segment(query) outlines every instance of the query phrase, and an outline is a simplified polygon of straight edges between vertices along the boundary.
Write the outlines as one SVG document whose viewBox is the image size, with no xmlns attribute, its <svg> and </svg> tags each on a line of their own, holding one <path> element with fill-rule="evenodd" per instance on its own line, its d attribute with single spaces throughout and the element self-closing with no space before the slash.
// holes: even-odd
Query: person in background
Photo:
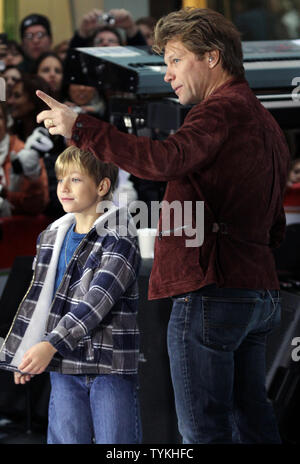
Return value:
<svg viewBox="0 0 300 464">
<path fill-rule="evenodd" d="M 37 60 L 42 54 L 51 50 L 52 44 L 52 38 L 51 25 L 49 19 L 45 16 L 38 14 L 30 14 L 23 19 L 20 25 L 20 34 L 22 42 L 21 43 L 24 54 L 24 60 L 19 65 L 21 71 L 28 73 L 34 72 L 34 68 Z"/>
<path fill-rule="evenodd" d="M 9 135 L 7 128 L 7 111 L 5 102 L 0 102 L 0 216 L 21 215 L 34 215 L 42 213 L 44 211 L 49 199 L 48 188 L 48 180 L 43 160 L 41 159 L 37 150 L 38 143 L 37 139 L 43 136 L 44 128 L 41 128 L 42 133 L 37 137 L 33 137 L 24 144 L 16 135 Z"/>
<path fill-rule="evenodd" d="M 136 23 L 140 31 L 143 35 L 146 41 L 148 46 L 152 47 L 152 46 L 154 42 L 154 31 L 155 25 L 157 21 L 152 17 L 142 17 L 137 20 Z"/>
<path fill-rule="evenodd" d="M 284 206 L 286 217 L 286 221 L 287 225 L 295 223 L 300 223 L 300 158 L 296 158 L 290 162 L 291 164 L 288 176 L 287 185 L 284 200 Z"/>
<path fill-rule="evenodd" d="M 4 62 L 5 60 L 6 67 L 11 66 L 18 66 L 23 62 L 24 58 L 24 53 L 21 46 L 14 40 L 8 40 L 7 43 L 7 51 L 6 56 Z"/>
<path fill-rule="evenodd" d="M 44 107 L 41 103 L 40 99 L 36 97 L 36 90 L 41 86 L 51 92 L 49 84 L 39 76 L 33 75 L 24 75 L 21 81 L 17 82 L 13 88 L 11 96 L 8 100 L 10 107 L 11 115 L 13 119 L 13 124 L 10 130 L 26 143 L 28 138 L 32 135 L 33 131 L 38 127 L 36 120 L 36 116 L 40 110 Z M 63 213 L 62 207 L 57 199 L 56 190 L 56 178 L 54 170 L 55 161 L 58 155 L 66 146 L 66 142 L 64 138 L 60 136 L 50 136 L 49 141 L 42 139 L 46 142 L 40 145 L 39 152 L 44 161 L 48 177 L 49 201 L 45 210 L 46 215 L 54 219 L 60 217 Z"/>
<path fill-rule="evenodd" d="M 168 326 L 168 350 L 179 430 L 184 443 L 281 443 L 274 412 L 266 391 L 266 336 L 279 324 L 281 308 L 279 291 L 280 287 L 272 250 L 280 245 L 285 233 L 285 217 L 283 200 L 290 158 L 287 142 L 277 122 L 257 98 L 246 80 L 240 34 L 232 22 L 216 11 L 198 8 L 188 8 L 173 12 L 159 20 L 156 26 L 154 51 L 163 54 L 166 65 L 165 81 L 170 84 L 182 105 L 193 104 L 180 128 L 163 141 L 123 133 L 109 123 L 82 114 L 76 115 L 67 107 L 41 92 L 37 94 L 51 108 L 38 114 L 38 123 L 43 122 L 51 134 L 64 134 L 78 148 L 92 151 L 95 156 L 105 162 L 113 163 L 136 176 L 168 182 L 159 221 L 148 294 L 150 299 L 172 297 L 173 305 Z"/>
<path fill-rule="evenodd" d="M 76 56 L 72 60 L 72 49 L 78 47 L 94 46 L 95 47 L 112 47 L 126 45 L 146 45 L 146 40 L 135 23 L 130 12 L 123 9 L 112 9 L 108 13 L 113 19 L 113 24 L 108 24 L 103 21 L 103 11 L 94 9 L 83 16 L 78 30 L 70 41 L 70 47 L 65 64 L 65 72 L 66 88 L 68 88 L 68 95 L 69 99 L 65 103 L 74 109 L 78 113 L 86 113 L 93 114 L 101 119 L 108 120 L 109 116 L 109 99 L 114 94 L 110 90 L 100 91 L 87 85 L 71 83 L 72 76 L 81 74 L 80 64 Z M 135 179 L 129 175 L 126 171 L 119 169 L 119 177 L 118 192 L 115 193 L 115 201 L 119 205 L 120 193 L 127 193 L 128 205 L 138 198 L 137 185 L 141 188 L 145 185 L 145 181 Z M 123 29 L 126 36 L 125 41 L 117 28 Z M 157 186 L 153 183 L 148 182 L 151 186 L 153 191 L 157 192 Z"/>
<path fill-rule="evenodd" d="M 119 40 L 119 45 L 123 43 L 129 45 L 146 45 L 146 41 L 136 25 L 130 12 L 124 9 L 112 9 L 107 12 L 113 19 L 113 23 L 107 24 L 103 19 L 103 10 L 94 9 L 83 16 L 78 30 L 70 41 L 70 49 L 78 47 L 91 46 L 93 42 L 97 29 L 102 26 L 103 27 L 108 25 L 115 29 L 121 28 L 125 32 L 126 38 L 125 40 Z M 115 34 L 120 38 L 118 30 Z"/>
<path fill-rule="evenodd" d="M 94 9 L 83 16 L 78 29 L 71 40 L 65 63 L 64 72 L 65 79 L 68 84 L 73 83 L 78 86 L 78 82 L 74 81 L 74 77 L 82 76 L 82 71 L 80 62 L 76 54 L 74 54 L 73 49 L 80 47 L 94 46 L 101 47 L 105 46 L 132 45 L 146 45 L 146 41 L 133 20 L 131 13 L 123 9 L 111 9 L 108 13 L 113 19 L 113 25 L 103 21 L 103 10 Z M 99 91 L 100 102 L 104 107 L 101 117 L 106 120 L 108 119 L 108 101 L 111 91 Z M 118 28 L 124 29 L 126 36 L 126 41 L 123 40 Z M 80 85 L 89 86 L 88 82 L 81 82 Z"/>
<path fill-rule="evenodd" d="M 103 25 L 105 26 L 100 26 L 96 29 L 95 29 L 92 41 L 92 46 L 97 47 L 109 47 L 120 46 L 124 45 L 123 39 L 121 35 L 118 30 L 114 27 L 109 25 Z"/>
<path fill-rule="evenodd" d="M 65 40 L 53 47 L 53 52 L 59 57 L 62 62 L 64 62 L 66 58 L 68 49 L 69 47 L 70 40 Z"/>
<path fill-rule="evenodd" d="M 36 74 L 42 78 L 48 83 L 55 98 L 62 102 L 63 96 L 63 63 L 59 57 L 53 52 L 46 52 L 40 56 L 36 63 Z"/>
<path fill-rule="evenodd" d="M 10 107 L 11 115 L 14 121 L 14 123 L 11 129 L 12 133 L 16 134 L 19 138 L 25 142 L 27 138 L 31 135 L 33 131 L 38 125 L 36 121 L 36 115 L 41 111 L 44 106 L 36 95 L 36 90 L 42 87 L 51 93 L 51 89 L 44 79 L 38 76 L 24 74 L 21 80 L 16 82 L 12 88 L 10 98 L 7 100 Z"/>
<path fill-rule="evenodd" d="M 101 117 L 104 115 L 105 107 L 103 100 L 100 97 L 98 92 L 96 88 L 91 86 L 86 85 L 69 83 L 67 86 L 66 93 L 68 98 L 65 102 L 68 106 L 72 108 L 75 112 L 80 113 L 87 113 L 95 116 L 96 117 Z"/>
<path fill-rule="evenodd" d="M 137 444 L 141 442 L 141 425 L 138 392 L 139 331 L 137 324 L 138 294 L 138 276 L 140 256 L 135 228 L 127 208 L 118 208 L 109 203 L 117 178 L 117 167 L 110 164 L 100 162 L 91 153 L 82 151 L 73 146 L 68 148 L 56 160 L 57 194 L 66 214 L 47 228 L 38 238 L 34 278 L 30 288 L 20 307 L 1 354 L 0 368 L 14 369 L 15 384 L 23 384 L 30 380 L 32 375 L 38 375 L 46 370 L 50 372 L 51 386 L 49 408 L 47 444 Z"/>
<path fill-rule="evenodd" d="M 11 95 L 12 89 L 16 83 L 20 81 L 22 78 L 22 74 L 18 67 L 14 65 L 8 65 L 2 74 L 6 82 L 6 100 L 8 100 L 9 99 Z"/>
</svg>

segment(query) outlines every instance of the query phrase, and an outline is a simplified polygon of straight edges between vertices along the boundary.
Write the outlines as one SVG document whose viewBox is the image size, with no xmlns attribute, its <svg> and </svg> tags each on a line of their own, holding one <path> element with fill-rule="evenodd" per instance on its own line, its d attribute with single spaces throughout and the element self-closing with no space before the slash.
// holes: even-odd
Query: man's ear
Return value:
<svg viewBox="0 0 300 464">
<path fill-rule="evenodd" d="M 215 67 L 218 63 L 220 59 L 220 54 L 219 50 L 212 50 L 209 52 L 207 52 L 207 56 L 208 64 L 211 69 Z"/>
<path fill-rule="evenodd" d="M 106 177 L 102 179 L 98 187 L 98 195 L 102 198 L 104 198 L 108 193 L 111 187 L 111 182 L 109 178 Z"/>
</svg>

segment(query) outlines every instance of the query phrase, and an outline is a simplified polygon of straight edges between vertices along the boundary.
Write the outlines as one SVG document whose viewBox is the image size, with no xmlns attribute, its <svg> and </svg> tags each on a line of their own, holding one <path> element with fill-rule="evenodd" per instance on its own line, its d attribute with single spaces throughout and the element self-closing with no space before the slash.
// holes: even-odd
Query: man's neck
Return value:
<svg viewBox="0 0 300 464">
<path fill-rule="evenodd" d="M 227 70 L 222 70 L 219 74 L 218 76 L 212 83 L 207 90 L 206 94 L 204 98 L 205 99 L 209 97 L 212 94 L 220 87 L 234 78 L 234 76 L 226 71 Z"/>
</svg>

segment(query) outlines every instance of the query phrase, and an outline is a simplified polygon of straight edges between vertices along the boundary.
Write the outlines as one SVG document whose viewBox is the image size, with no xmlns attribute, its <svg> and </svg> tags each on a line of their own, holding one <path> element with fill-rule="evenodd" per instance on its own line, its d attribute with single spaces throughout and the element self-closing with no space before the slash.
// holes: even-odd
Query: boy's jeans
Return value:
<svg viewBox="0 0 300 464">
<path fill-rule="evenodd" d="M 141 442 L 141 431 L 140 414 L 137 388 L 137 377 L 133 375 L 69 375 L 51 372 L 50 376 L 51 382 L 51 392 L 49 404 L 49 418 L 47 444 L 89 444 L 93 442 L 99 444 L 136 444 Z"/>
<path fill-rule="evenodd" d="M 272 407 L 267 398 L 265 386 L 265 356 L 266 336 L 280 321 L 279 291 L 216 288 L 214 284 L 202 289 L 173 298 L 173 306 L 168 328 L 168 347 L 179 429 L 185 443 L 281 443 Z"/>
</svg>

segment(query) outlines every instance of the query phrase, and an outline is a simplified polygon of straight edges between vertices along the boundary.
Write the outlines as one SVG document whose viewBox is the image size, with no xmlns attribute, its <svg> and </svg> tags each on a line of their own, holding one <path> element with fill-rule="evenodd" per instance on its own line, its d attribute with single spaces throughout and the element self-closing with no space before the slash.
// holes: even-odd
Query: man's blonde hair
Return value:
<svg viewBox="0 0 300 464">
<path fill-rule="evenodd" d="M 194 53 L 201 60 L 204 54 L 213 50 L 219 50 L 223 68 L 228 71 L 231 75 L 238 77 L 244 76 L 243 57 L 242 46 L 239 32 L 231 21 L 225 18 L 222 14 L 210 9 L 205 9 L 189 7 L 171 13 L 161 18 L 156 25 L 154 35 L 154 44 L 153 48 L 155 52 L 160 54 L 164 53 L 165 46 L 171 40 L 179 40 L 190 51 Z"/>
<path fill-rule="evenodd" d="M 110 199 L 117 185 L 118 177 L 118 167 L 110 163 L 105 163 L 94 156 L 91 152 L 82 150 L 74 146 L 70 146 L 61 153 L 58 157 L 55 164 L 55 172 L 57 177 L 59 177 L 67 172 L 71 166 L 76 166 L 82 172 L 94 179 L 96 185 L 98 186 L 102 180 L 102 179 L 107 178 L 110 180 L 111 184 L 110 190 L 104 199 Z"/>
</svg>

